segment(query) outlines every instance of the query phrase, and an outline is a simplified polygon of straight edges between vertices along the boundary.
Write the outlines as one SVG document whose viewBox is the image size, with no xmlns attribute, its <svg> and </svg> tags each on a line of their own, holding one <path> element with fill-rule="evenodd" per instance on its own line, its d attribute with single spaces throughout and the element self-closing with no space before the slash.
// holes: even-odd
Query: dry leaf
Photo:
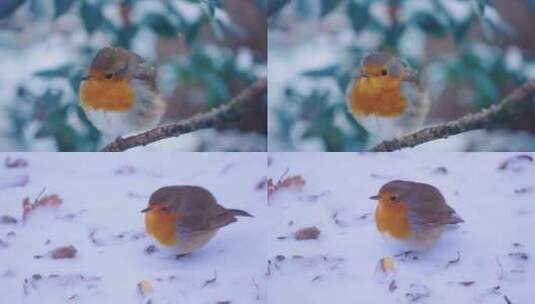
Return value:
<svg viewBox="0 0 535 304">
<path fill-rule="evenodd" d="M 63 202 L 61 198 L 56 194 L 46 195 L 41 198 L 36 199 L 32 204 L 27 196 L 22 203 L 23 209 L 23 222 L 25 222 L 30 214 L 32 212 L 38 208 L 45 207 L 51 207 L 58 208 Z"/>
<path fill-rule="evenodd" d="M 145 253 L 149 255 L 153 253 L 158 251 L 158 248 L 154 245 L 150 245 L 146 247 L 144 251 L 145 251 Z"/>
<path fill-rule="evenodd" d="M 520 188 L 514 189 L 514 193 L 517 194 L 525 194 L 533 192 L 535 189 L 534 187 L 524 187 Z"/>
<path fill-rule="evenodd" d="M 509 253 L 508 256 L 513 259 L 524 261 L 527 261 L 529 258 L 528 254 L 524 252 L 511 252 L 513 253 Z"/>
<path fill-rule="evenodd" d="M 16 158 L 12 159 L 9 156 L 5 158 L 4 164 L 6 168 L 17 168 L 26 167 L 28 166 L 28 162 L 25 159 L 21 158 Z"/>
<path fill-rule="evenodd" d="M 520 154 L 522 155 L 517 155 L 513 157 L 509 158 L 505 160 L 499 165 L 498 169 L 502 171 L 506 171 L 519 172 L 523 170 L 523 166 L 528 163 L 532 163 L 534 160 L 532 156 L 528 155 L 524 155 Z"/>
<path fill-rule="evenodd" d="M 389 292 L 394 292 L 397 288 L 397 284 L 395 280 L 392 280 L 390 283 L 388 288 Z"/>
<path fill-rule="evenodd" d="M 19 221 L 13 217 L 6 215 L 4 215 L 0 217 L 0 223 L 5 224 L 15 224 Z"/>
<path fill-rule="evenodd" d="M 431 290 L 425 285 L 411 284 L 409 288 L 409 290 L 406 294 L 407 300 L 408 298 L 409 303 L 413 303 L 418 301 L 424 298 L 428 298 L 431 294 Z"/>
<path fill-rule="evenodd" d="M 312 227 L 301 228 L 294 233 L 294 238 L 297 240 L 304 240 L 317 239 L 320 233 L 320 231 L 316 226 L 312 226 Z"/>
<path fill-rule="evenodd" d="M 148 281 L 147 280 L 143 280 L 137 284 L 138 292 L 141 296 L 145 296 L 148 294 L 153 292 L 153 288 L 152 284 Z"/>
<path fill-rule="evenodd" d="M 394 259 L 390 257 L 385 257 L 387 258 L 381 258 L 377 263 L 375 270 L 375 276 L 379 283 L 385 283 L 390 282 L 391 285 L 395 278 L 395 264 Z"/>
<path fill-rule="evenodd" d="M 53 250 L 52 249 L 51 255 L 53 259 L 57 259 L 74 258 L 77 253 L 77 249 L 73 246 L 72 245 L 68 246 L 65 246 L 59 247 Z"/>
<path fill-rule="evenodd" d="M 306 183 L 304 179 L 301 175 L 297 175 L 286 177 L 288 172 L 288 168 L 279 179 L 276 183 L 271 178 L 267 180 L 268 198 L 268 202 L 274 193 L 284 188 L 289 189 L 295 189 L 299 190 L 303 188 Z"/>
<path fill-rule="evenodd" d="M 447 168 L 440 166 L 442 167 L 437 167 L 434 169 L 432 171 L 433 174 L 444 175 L 446 175 L 448 172 Z"/>
</svg>

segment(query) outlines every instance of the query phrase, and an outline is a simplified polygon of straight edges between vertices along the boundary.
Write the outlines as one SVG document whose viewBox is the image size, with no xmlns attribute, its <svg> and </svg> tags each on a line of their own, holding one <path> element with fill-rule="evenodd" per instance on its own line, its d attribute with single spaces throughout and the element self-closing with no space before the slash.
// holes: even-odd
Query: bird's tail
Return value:
<svg viewBox="0 0 535 304">
<path fill-rule="evenodd" d="M 231 214 L 235 216 L 239 216 L 254 217 L 253 215 L 249 214 L 249 213 L 242 210 L 236 209 L 227 209 L 227 211 L 231 213 Z"/>
</svg>

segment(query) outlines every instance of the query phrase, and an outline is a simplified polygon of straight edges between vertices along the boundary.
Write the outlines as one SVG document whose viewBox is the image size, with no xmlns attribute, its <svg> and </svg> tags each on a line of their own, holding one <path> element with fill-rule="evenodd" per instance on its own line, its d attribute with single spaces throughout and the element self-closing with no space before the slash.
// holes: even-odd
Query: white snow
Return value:
<svg viewBox="0 0 535 304">
<path fill-rule="evenodd" d="M 498 169 L 504 160 L 516 157 L 521 153 L 412 153 L 271 153 L 272 163 L 268 175 L 276 181 L 288 169 L 287 176 L 300 175 L 307 181 L 302 190 L 281 190 L 274 193 L 270 199 L 269 258 L 272 262 L 268 294 L 269 303 L 411 303 L 411 295 L 429 294 L 412 302 L 421 303 L 506 303 L 505 296 L 513 303 L 529 303 L 534 296 L 535 270 L 533 259 L 535 255 L 535 163 L 520 159 L 509 163 L 506 170 Z M 376 229 L 373 216 L 376 204 L 369 196 L 376 194 L 381 185 L 392 179 L 402 179 L 429 183 L 439 188 L 448 202 L 466 222 L 457 229 L 448 230 L 432 251 L 418 255 L 418 260 L 394 258 L 395 270 L 393 278 L 397 287 L 393 292 L 389 291 L 389 281 L 379 280 L 375 267 L 381 258 L 392 257 L 402 250 L 399 246 L 383 238 Z M 292 239 L 292 233 L 301 228 L 317 226 L 321 232 L 318 239 L 299 241 Z M 448 262 L 457 259 L 457 251 L 461 259 L 448 266 Z M 445 174 L 435 171 L 440 167 L 447 169 Z M 283 261 L 277 261 L 277 255 L 285 256 Z M 460 282 L 473 285 L 464 287 Z M 521 257 L 527 253 L 527 261 Z"/>
<path fill-rule="evenodd" d="M 266 175 L 266 154 L 244 153 L 221 153 L 215 154 L 167 153 L 89 154 L 48 153 L 16 154 L 0 154 L 2 162 L 7 156 L 26 159 L 29 165 L 23 168 L 0 168 L 0 216 L 8 215 L 17 219 L 17 224 L 0 224 L 0 248 L 0 303 L 145 303 L 152 297 L 152 303 L 216 303 L 221 300 L 236 303 L 266 303 L 266 255 L 267 249 L 266 192 L 255 188 Z M 205 246 L 188 257 L 178 260 L 162 250 L 148 255 L 144 250 L 154 242 L 145 234 L 141 209 L 145 208 L 150 194 L 161 186 L 177 184 L 190 184 L 203 186 L 211 191 L 224 207 L 247 210 L 255 218 L 239 218 L 238 222 L 225 227 Z M 24 224 L 22 220 L 22 202 L 25 197 L 36 198 L 45 187 L 44 195 L 58 194 L 64 202 L 58 209 L 48 208 L 37 209 Z M 73 259 L 52 259 L 46 254 L 55 248 L 72 244 L 78 251 Z M 138 293 L 136 284 L 145 279 L 154 287 L 154 292 L 144 300 Z M 217 273 L 216 281 L 202 286 Z M 92 242 L 90 236 L 92 232 L 98 244 Z M 46 255 L 42 258 L 34 258 L 35 255 Z M 30 181 L 25 185 L 24 175 Z"/>
</svg>

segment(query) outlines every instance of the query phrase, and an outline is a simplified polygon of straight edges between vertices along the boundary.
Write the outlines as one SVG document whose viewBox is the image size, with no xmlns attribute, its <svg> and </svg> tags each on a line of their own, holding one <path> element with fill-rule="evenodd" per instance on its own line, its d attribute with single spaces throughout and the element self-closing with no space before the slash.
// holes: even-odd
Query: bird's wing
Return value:
<svg viewBox="0 0 535 304">
<path fill-rule="evenodd" d="M 220 212 L 215 214 L 204 212 L 197 212 L 193 214 L 184 215 L 181 219 L 177 221 L 177 230 L 187 232 L 199 231 L 203 231 L 217 229 L 236 221 L 234 214 L 224 209 Z"/>
<path fill-rule="evenodd" d="M 412 214 L 411 218 L 421 224 L 432 226 L 438 226 L 450 224 L 457 224 L 463 221 L 451 207 L 446 203 L 444 197 L 435 187 L 421 186 L 426 188 L 425 191 L 415 188 L 415 191 L 419 191 L 420 195 L 414 197 L 412 202 L 410 204 L 410 211 Z"/>
</svg>

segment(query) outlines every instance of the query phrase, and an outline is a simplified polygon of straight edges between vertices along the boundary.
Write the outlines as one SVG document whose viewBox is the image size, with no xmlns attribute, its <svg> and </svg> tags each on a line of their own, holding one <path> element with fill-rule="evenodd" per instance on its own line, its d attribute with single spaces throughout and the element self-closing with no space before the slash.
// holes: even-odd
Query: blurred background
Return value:
<svg viewBox="0 0 535 304">
<path fill-rule="evenodd" d="M 346 108 L 344 94 L 351 70 L 359 65 L 362 55 L 374 50 L 385 50 L 401 56 L 420 72 L 420 77 L 431 94 L 433 103 L 425 125 L 431 125 L 455 119 L 496 103 L 528 79 L 535 79 L 535 1 L 530 0 L 328 0 L 270 0 L 268 9 L 269 77 L 269 149 L 273 151 L 289 150 L 336 151 L 367 150 L 378 142 L 352 119 Z M 474 131 L 417 146 L 417 150 L 466 151 L 510 151 L 535 150 L 535 110 L 533 106 L 512 122 L 491 130 Z"/>
<path fill-rule="evenodd" d="M 171 1 L 137 0 L 108 1 L 102 0 L 1 0 L 0 8 L 0 150 L 44 151 L 95 151 L 107 144 L 100 134 L 87 120 L 78 104 L 78 89 L 80 78 L 96 51 L 106 45 L 118 45 L 136 52 L 158 68 L 158 81 L 160 90 L 168 104 L 162 123 L 171 122 L 186 118 L 228 101 L 260 77 L 266 77 L 267 45 L 266 20 L 267 0 L 177 0 Z M 267 147 L 267 106 L 265 100 L 248 117 L 223 124 L 214 129 L 204 130 L 165 140 L 137 149 L 152 150 L 223 151 L 265 151 Z"/>
</svg>

